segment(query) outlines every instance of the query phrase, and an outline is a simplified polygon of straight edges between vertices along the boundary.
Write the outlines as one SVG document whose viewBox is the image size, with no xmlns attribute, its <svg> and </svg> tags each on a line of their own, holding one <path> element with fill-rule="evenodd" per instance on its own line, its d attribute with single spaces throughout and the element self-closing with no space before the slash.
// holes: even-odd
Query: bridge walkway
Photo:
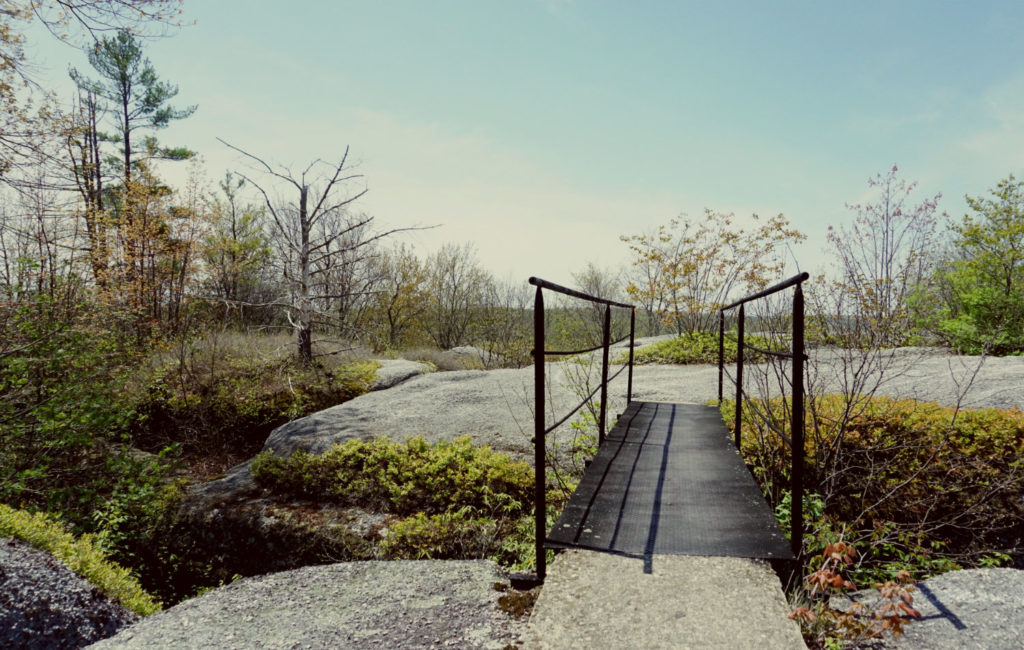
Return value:
<svg viewBox="0 0 1024 650">
<path fill-rule="evenodd" d="M 661 555 L 688 555 L 793 560 L 788 542 L 733 443 L 717 408 L 711 406 L 632 401 L 616 422 L 546 540 L 546 547 L 587 549 L 638 557 Z"/>
<path fill-rule="evenodd" d="M 548 548 L 569 549 L 556 557 L 534 608 L 522 647 L 549 650 L 576 648 L 750 648 L 806 650 L 798 625 L 787 617 L 790 611 L 780 581 L 767 560 L 792 559 L 788 543 L 732 441 L 716 408 L 702 405 L 632 402 L 608 436 L 545 542 Z"/>
</svg>

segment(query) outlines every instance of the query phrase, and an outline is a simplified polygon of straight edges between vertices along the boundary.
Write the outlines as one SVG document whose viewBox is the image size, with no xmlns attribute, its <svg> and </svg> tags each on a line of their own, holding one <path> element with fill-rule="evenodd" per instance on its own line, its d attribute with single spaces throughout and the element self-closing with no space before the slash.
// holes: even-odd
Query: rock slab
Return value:
<svg viewBox="0 0 1024 650">
<path fill-rule="evenodd" d="M 106 650 L 118 648 L 189 649 L 226 648 L 264 649 L 279 648 L 407 648 L 442 647 L 498 650 L 517 643 L 524 622 L 515 621 L 496 606 L 502 593 L 494 588 L 495 583 L 507 584 L 507 577 L 490 561 L 372 561 L 315 566 L 245 579 L 195 598 L 147 618 L 111 638 L 89 647 Z"/>
<path fill-rule="evenodd" d="M 921 619 L 912 620 L 906 625 L 905 634 L 900 638 L 887 637 L 883 640 L 882 647 L 903 650 L 1018 650 L 1024 646 L 1024 571 L 1011 568 L 956 570 L 918 583 L 913 605 L 922 615 Z M 869 607 L 880 599 L 877 590 L 864 590 L 851 596 Z M 838 602 L 833 605 L 843 608 L 843 602 Z"/>
<path fill-rule="evenodd" d="M 776 650 L 806 649 L 797 623 L 788 619 L 789 609 L 778 578 L 763 561 L 740 558 L 656 555 L 650 558 L 634 558 L 573 549 L 557 556 L 551 565 L 544 586 L 536 602 L 523 647 L 539 649 L 599 648 L 611 649 L 656 648 L 686 649 L 691 648 L 760 648 Z"/>
<path fill-rule="evenodd" d="M 0 647 L 34 649 L 79 648 L 109 636 L 140 618 L 102 593 L 48 553 L 17 540 L 2 538 L 0 542 Z"/>
</svg>

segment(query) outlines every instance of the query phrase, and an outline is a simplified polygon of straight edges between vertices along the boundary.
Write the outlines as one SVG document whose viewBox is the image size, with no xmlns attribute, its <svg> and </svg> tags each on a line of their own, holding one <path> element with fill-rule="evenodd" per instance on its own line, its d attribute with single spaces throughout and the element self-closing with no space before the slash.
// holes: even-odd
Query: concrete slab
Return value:
<svg viewBox="0 0 1024 650">
<path fill-rule="evenodd" d="M 796 622 L 788 619 L 789 610 L 777 576 L 765 561 L 744 558 L 659 555 L 644 559 L 583 550 L 569 550 L 557 556 L 550 566 L 546 580 L 531 617 L 523 647 L 541 649 L 586 648 L 671 648 L 675 649 L 722 648 L 800 649 L 807 650 Z"/>
</svg>

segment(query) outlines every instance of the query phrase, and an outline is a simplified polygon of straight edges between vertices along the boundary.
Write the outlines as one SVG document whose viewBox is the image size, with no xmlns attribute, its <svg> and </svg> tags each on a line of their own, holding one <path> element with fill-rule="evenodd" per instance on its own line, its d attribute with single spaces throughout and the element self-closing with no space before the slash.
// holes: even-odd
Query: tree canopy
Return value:
<svg viewBox="0 0 1024 650">
<path fill-rule="evenodd" d="M 965 197 L 972 211 L 951 227 L 952 241 L 951 258 L 945 263 L 943 275 L 947 304 L 941 312 L 940 330 L 956 348 L 969 353 L 991 352 L 997 354 L 1006 354 L 1024 350 L 1024 183 L 1011 175 L 999 182 L 987 197 Z"/>
</svg>

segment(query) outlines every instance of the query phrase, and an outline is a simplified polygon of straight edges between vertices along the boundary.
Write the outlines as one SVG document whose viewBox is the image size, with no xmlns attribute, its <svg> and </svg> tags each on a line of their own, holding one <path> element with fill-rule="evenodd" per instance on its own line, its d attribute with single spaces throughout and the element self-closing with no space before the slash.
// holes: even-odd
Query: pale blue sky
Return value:
<svg viewBox="0 0 1024 650">
<path fill-rule="evenodd" d="M 299 171 L 313 158 L 336 159 L 348 144 L 370 191 L 360 207 L 388 227 L 441 224 L 438 229 L 404 236 L 424 255 L 444 241 L 474 241 L 482 262 L 496 274 L 524 280 L 534 274 L 564 283 L 589 260 L 609 266 L 627 263 L 628 252 L 617 236 L 648 230 L 683 212 L 698 219 L 705 207 L 745 215 L 783 213 L 811 239 L 796 252 L 805 271 L 824 268 L 825 227 L 851 219 L 844 205 L 865 200 L 868 178 L 898 163 L 904 178 L 921 181 L 917 197 L 943 192 L 940 208 L 957 217 L 965 213 L 964 193 L 981 194 L 1024 164 L 1024 2 L 612 2 L 560 0 L 329 1 L 185 0 L 185 15 L 198 23 L 146 48 L 159 74 L 180 86 L 179 103 L 200 106 L 194 116 L 160 134 L 165 143 L 189 146 L 204 155 L 211 180 L 243 164 L 215 136 Z M 75 51 L 45 47 L 47 59 L 58 78 Z"/>
</svg>

